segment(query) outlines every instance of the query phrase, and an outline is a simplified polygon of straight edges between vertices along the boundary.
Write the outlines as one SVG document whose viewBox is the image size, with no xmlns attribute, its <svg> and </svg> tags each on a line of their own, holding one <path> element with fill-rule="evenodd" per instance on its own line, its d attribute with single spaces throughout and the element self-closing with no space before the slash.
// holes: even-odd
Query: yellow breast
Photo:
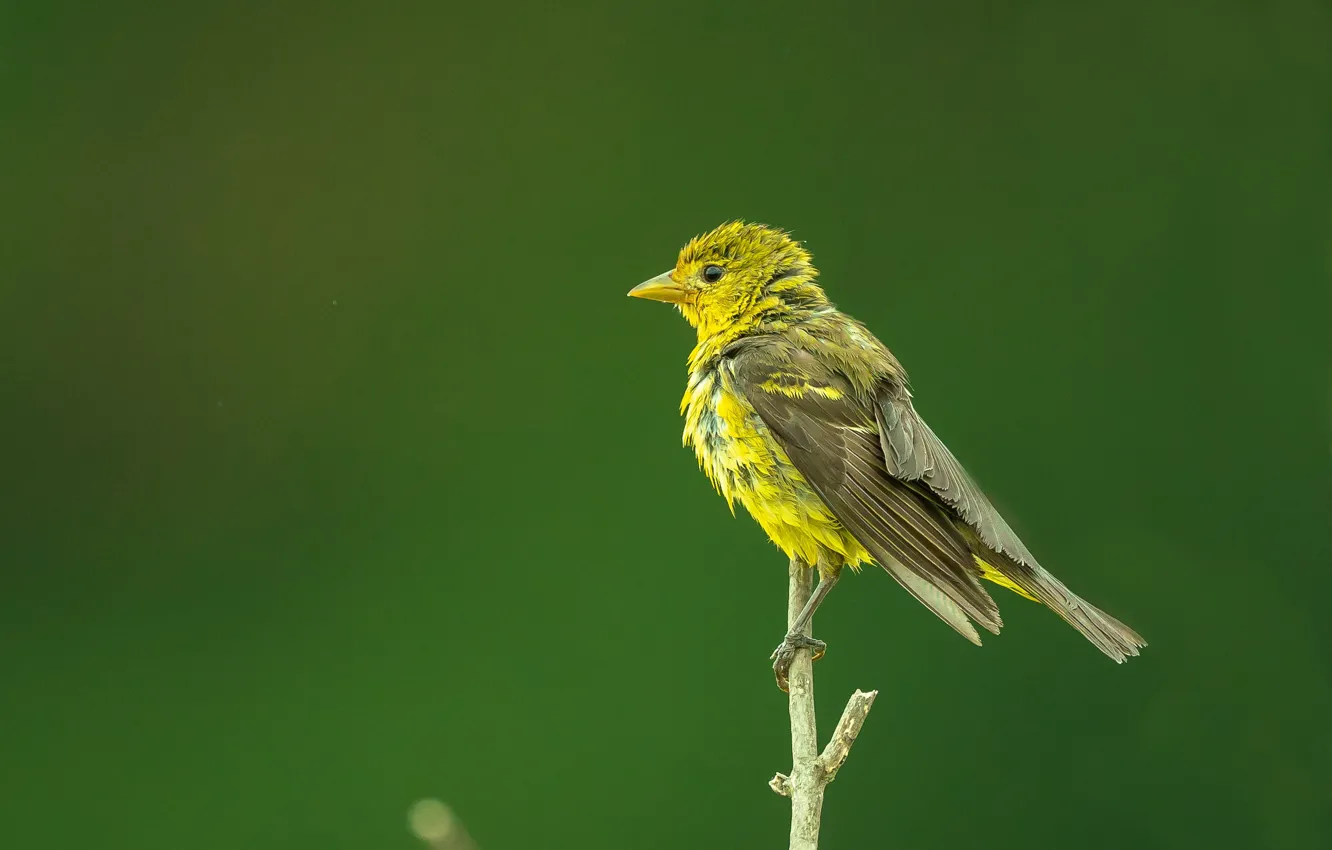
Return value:
<svg viewBox="0 0 1332 850">
<path fill-rule="evenodd" d="M 701 468 L 734 511 L 734 502 L 739 501 L 788 557 L 798 556 L 812 565 L 821 561 L 831 568 L 844 563 L 854 567 L 869 559 L 868 553 L 844 530 L 772 436 L 751 405 L 736 390 L 726 366 L 721 366 L 693 371 L 680 408 L 685 419 L 684 443 L 693 446 Z"/>
</svg>

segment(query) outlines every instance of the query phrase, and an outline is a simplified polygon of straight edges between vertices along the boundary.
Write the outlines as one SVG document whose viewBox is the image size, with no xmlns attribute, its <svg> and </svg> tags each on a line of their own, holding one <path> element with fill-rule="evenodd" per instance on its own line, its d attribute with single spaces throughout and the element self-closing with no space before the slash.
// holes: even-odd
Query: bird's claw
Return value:
<svg viewBox="0 0 1332 850">
<path fill-rule="evenodd" d="M 788 691 L 789 682 L 788 677 L 790 666 L 794 659 L 796 650 L 803 648 L 809 648 L 813 651 L 811 661 L 818 661 L 826 653 L 826 643 L 802 634 L 788 633 L 783 640 L 773 652 L 770 657 L 773 661 L 773 668 L 778 687 L 784 692 Z"/>
</svg>

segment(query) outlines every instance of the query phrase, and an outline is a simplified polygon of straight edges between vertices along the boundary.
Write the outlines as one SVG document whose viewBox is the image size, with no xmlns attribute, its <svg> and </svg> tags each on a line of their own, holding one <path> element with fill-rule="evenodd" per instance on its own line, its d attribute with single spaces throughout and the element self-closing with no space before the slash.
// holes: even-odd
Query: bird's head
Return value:
<svg viewBox="0 0 1332 850">
<path fill-rule="evenodd" d="M 828 303 L 821 288 L 815 282 L 818 273 L 811 263 L 811 255 L 785 232 L 763 225 L 731 222 L 693 239 L 682 248 L 674 268 L 631 289 L 629 296 L 674 303 L 703 339 L 725 331 L 745 332 L 766 319 L 775 319 Z"/>
</svg>

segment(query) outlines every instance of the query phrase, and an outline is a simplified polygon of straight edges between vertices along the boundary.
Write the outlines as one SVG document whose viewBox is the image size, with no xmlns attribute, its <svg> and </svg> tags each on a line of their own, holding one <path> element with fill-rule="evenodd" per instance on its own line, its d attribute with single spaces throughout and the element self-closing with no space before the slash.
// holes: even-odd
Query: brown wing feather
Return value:
<svg viewBox="0 0 1332 850">
<path fill-rule="evenodd" d="M 733 367 L 738 390 L 743 393 L 790 459 L 841 523 L 909 592 L 970 640 L 980 642 L 961 611 L 989 630 L 997 633 L 1001 623 L 997 607 L 981 584 L 970 548 L 943 505 L 889 474 L 872 399 L 862 398 L 842 375 L 799 349 L 757 345 L 735 356 Z"/>
<path fill-rule="evenodd" d="M 875 408 L 882 448 L 889 473 L 900 480 L 923 482 L 976 531 L 987 547 L 1004 554 L 1020 564 L 1036 564 L 1034 558 L 957 460 L 915 411 L 909 396 L 897 387 L 886 384 L 881 387 Z"/>
<path fill-rule="evenodd" d="M 898 387 L 885 383 L 877 396 L 875 410 L 883 454 L 890 474 L 905 481 L 923 483 L 955 512 L 979 540 L 975 545 L 976 552 L 1028 595 L 1049 607 L 1082 633 L 1106 655 L 1118 662 L 1137 655 L 1146 644 L 1142 637 L 1126 625 L 1077 596 L 1039 564 L 964 469 L 913 408 L 909 395 Z"/>
</svg>

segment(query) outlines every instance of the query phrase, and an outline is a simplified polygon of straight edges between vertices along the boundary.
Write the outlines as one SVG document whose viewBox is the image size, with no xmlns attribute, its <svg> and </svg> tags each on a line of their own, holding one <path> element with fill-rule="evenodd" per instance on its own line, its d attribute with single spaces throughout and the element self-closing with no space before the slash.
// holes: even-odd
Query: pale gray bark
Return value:
<svg viewBox="0 0 1332 850">
<path fill-rule="evenodd" d="M 848 703 L 826 748 L 819 753 L 813 686 L 811 652 L 810 648 L 800 648 L 795 653 L 788 676 L 789 683 L 788 700 L 791 727 L 793 768 L 789 775 L 778 774 L 768 783 L 776 793 L 792 798 L 792 817 L 790 835 L 790 850 L 817 850 L 824 791 L 845 761 L 878 692 L 855 692 Z M 789 566 L 788 628 L 792 627 L 812 592 L 816 571 L 793 557 Z M 806 625 L 805 635 L 812 629 L 812 622 Z"/>
</svg>

